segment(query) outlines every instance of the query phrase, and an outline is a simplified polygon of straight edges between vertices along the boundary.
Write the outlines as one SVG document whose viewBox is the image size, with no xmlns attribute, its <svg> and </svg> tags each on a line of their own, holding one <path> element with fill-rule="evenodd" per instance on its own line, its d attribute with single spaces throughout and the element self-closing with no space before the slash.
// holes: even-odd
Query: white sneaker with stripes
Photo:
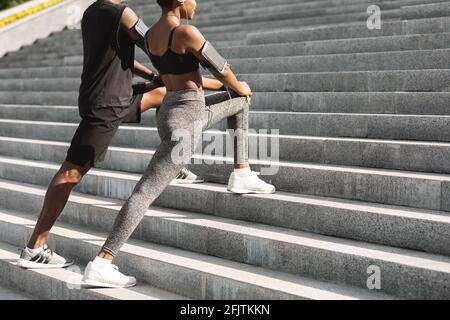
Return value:
<svg viewBox="0 0 450 320">
<path fill-rule="evenodd" d="M 21 253 L 20 257 L 17 262 L 17 266 L 27 269 L 43 269 L 64 268 L 73 265 L 74 261 L 72 260 L 66 259 L 60 256 L 51 250 L 50 250 L 46 244 L 41 251 L 35 254 L 30 253 L 30 251 L 26 248 L 21 249 Z"/>
</svg>

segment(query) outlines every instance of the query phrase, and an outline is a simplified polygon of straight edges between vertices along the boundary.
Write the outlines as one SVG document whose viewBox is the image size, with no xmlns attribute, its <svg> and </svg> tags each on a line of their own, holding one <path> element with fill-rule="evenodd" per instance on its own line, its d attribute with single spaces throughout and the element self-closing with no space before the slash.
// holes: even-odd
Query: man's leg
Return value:
<svg viewBox="0 0 450 320">
<path fill-rule="evenodd" d="M 134 231 L 152 203 L 164 190 L 183 167 L 183 164 L 172 159 L 173 151 L 182 146 L 183 154 L 183 159 L 190 159 L 198 144 L 201 136 L 201 127 L 197 128 L 195 119 L 199 117 L 202 122 L 206 121 L 207 114 L 200 93 L 193 91 L 184 95 L 191 100 L 188 106 L 180 105 L 176 113 L 166 109 L 175 104 L 179 98 L 175 96 L 163 106 L 160 115 L 159 129 L 161 136 L 161 142 L 142 177 L 135 187 L 132 194 L 125 203 L 117 216 L 112 230 L 101 251 L 94 261 L 89 263 L 82 281 L 90 285 L 104 287 L 126 287 L 135 285 L 137 280 L 121 273 L 111 265 L 111 261 Z M 173 134 L 179 128 L 185 130 L 190 136 L 177 141 L 172 140 Z M 191 142 L 187 151 L 182 143 L 188 140 Z M 185 97 L 179 93 L 181 98 Z"/>
<path fill-rule="evenodd" d="M 28 243 L 27 247 L 31 249 L 44 247 L 51 229 L 60 215 L 66 205 L 71 192 L 74 187 L 81 182 L 82 178 L 91 169 L 91 163 L 87 162 L 85 166 L 74 165 L 66 160 L 53 178 L 47 190 L 42 209 L 34 231 Z M 140 111 L 144 112 L 150 109 L 159 107 L 162 103 L 164 97 L 166 93 L 166 89 L 161 87 L 144 94 L 140 104 Z"/>
<path fill-rule="evenodd" d="M 28 269 L 57 268 L 69 267 L 74 261 L 60 256 L 52 251 L 45 245 L 51 229 L 55 223 L 65 206 L 72 190 L 81 180 L 84 175 L 89 169 L 89 164 L 83 167 L 77 166 L 67 161 L 65 161 L 57 173 L 53 178 L 47 190 L 45 197 L 43 206 L 37 224 L 26 248 L 22 250 L 20 257 L 17 262 L 17 266 Z"/>
<path fill-rule="evenodd" d="M 41 212 L 34 231 L 28 243 L 27 247 L 31 249 L 40 248 L 44 246 L 46 242 L 51 229 L 60 215 L 66 205 L 71 192 L 74 187 L 81 182 L 82 178 L 90 170 L 90 163 L 88 163 L 83 167 L 72 164 L 66 160 L 53 178 L 47 190 Z"/>
<path fill-rule="evenodd" d="M 24 268 L 57 268 L 66 267 L 74 263 L 72 260 L 68 260 L 51 251 L 45 244 L 51 229 L 63 210 L 67 202 L 73 188 L 80 183 L 83 177 L 95 163 L 103 160 L 106 154 L 109 145 L 120 124 L 121 119 L 113 120 L 117 112 L 112 108 L 108 109 L 102 109 L 104 119 L 112 119 L 110 120 L 104 120 L 100 118 L 84 117 L 75 133 L 68 151 L 66 159 L 52 180 L 48 188 L 45 196 L 43 206 L 37 224 L 26 248 L 23 249 L 17 265 Z"/>
<path fill-rule="evenodd" d="M 159 109 L 159 108 L 162 104 L 164 97 L 166 93 L 166 88 L 164 87 L 160 87 L 148 92 L 143 95 L 140 106 L 141 113 L 143 113 L 150 109 L 155 108 Z"/>
</svg>

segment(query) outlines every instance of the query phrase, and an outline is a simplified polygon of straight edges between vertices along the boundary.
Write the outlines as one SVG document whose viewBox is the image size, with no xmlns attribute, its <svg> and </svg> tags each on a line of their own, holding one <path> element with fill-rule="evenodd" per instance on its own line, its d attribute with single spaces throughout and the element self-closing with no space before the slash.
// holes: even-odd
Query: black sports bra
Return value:
<svg viewBox="0 0 450 320">
<path fill-rule="evenodd" d="M 158 71 L 162 75 L 172 74 L 173 75 L 179 75 L 193 72 L 199 69 L 199 65 L 200 63 L 196 57 L 190 52 L 183 54 L 178 54 L 172 51 L 171 47 L 175 30 L 179 27 L 172 28 L 169 38 L 168 49 L 162 56 L 154 55 L 150 52 L 149 46 L 147 44 L 147 51 L 150 59 L 153 65 Z"/>
</svg>

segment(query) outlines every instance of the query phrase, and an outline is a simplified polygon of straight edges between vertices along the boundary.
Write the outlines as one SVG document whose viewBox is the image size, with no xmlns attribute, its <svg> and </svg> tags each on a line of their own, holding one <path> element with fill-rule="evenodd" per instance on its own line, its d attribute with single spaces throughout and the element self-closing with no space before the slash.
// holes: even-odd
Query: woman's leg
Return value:
<svg viewBox="0 0 450 320">
<path fill-rule="evenodd" d="M 234 130 L 234 162 L 236 168 L 244 168 L 249 167 L 248 160 L 248 139 L 249 117 L 249 108 L 250 104 L 247 102 L 245 97 L 238 97 L 234 95 L 231 100 L 227 92 L 212 95 L 206 97 L 206 102 L 209 113 L 208 123 L 204 127 L 204 131 L 209 129 L 222 120 L 227 119 L 228 128 Z"/>
<path fill-rule="evenodd" d="M 215 124 L 223 119 L 227 119 L 229 128 L 234 130 L 234 157 L 235 169 L 230 177 L 228 185 L 228 191 L 240 194 L 255 193 L 266 194 L 275 192 L 275 187 L 261 180 L 251 171 L 248 160 L 249 158 L 248 134 L 249 120 L 249 104 L 245 98 L 241 97 L 235 97 L 231 99 L 227 93 L 221 93 L 206 97 L 206 101 L 209 111 L 208 123 L 204 126 L 205 130 L 210 128 Z"/>
<path fill-rule="evenodd" d="M 248 104 L 244 98 L 236 98 L 231 100 L 222 98 L 213 102 L 215 103 L 208 107 L 206 113 L 205 106 L 180 108 L 168 115 L 167 109 L 162 110 L 159 118 L 161 131 L 162 142 L 155 153 L 147 169 L 131 195 L 119 213 L 111 234 L 104 246 L 100 256 L 107 258 L 115 257 L 122 246 L 126 242 L 142 219 L 150 205 L 157 198 L 183 167 L 182 163 L 177 165 L 172 158 L 172 151 L 177 147 L 179 142 L 171 141 L 173 130 L 185 128 L 191 133 L 191 155 L 194 153 L 200 137 L 193 126 L 195 120 L 201 120 L 205 129 L 209 128 L 220 120 L 227 118 L 232 129 L 241 130 L 239 134 L 235 145 L 237 164 L 248 164 L 248 148 L 247 144 L 248 122 Z M 166 123 L 170 123 L 173 128 L 166 128 Z M 201 114 L 201 119 L 196 118 Z"/>
<path fill-rule="evenodd" d="M 176 146 L 177 142 L 167 141 L 163 141 L 158 148 L 143 176 L 136 186 L 133 192 L 120 211 L 117 217 L 112 231 L 104 245 L 102 252 L 99 256 L 105 258 L 111 258 L 116 256 L 123 245 L 128 239 L 134 231 L 144 216 L 150 205 L 163 191 L 178 174 L 184 166 L 173 162 L 171 157 L 173 148 Z"/>
<path fill-rule="evenodd" d="M 174 148 L 178 150 L 183 140 L 179 141 L 172 141 L 174 131 L 181 129 L 190 134 L 190 150 L 182 150 L 189 153 L 184 155 L 183 159 L 190 159 L 195 150 L 201 136 L 201 130 L 195 130 L 194 126 L 199 114 L 203 116 L 204 107 L 204 101 L 189 101 L 184 105 L 176 105 L 178 96 L 176 95 L 168 100 L 161 108 L 159 116 L 159 130 L 162 141 L 152 158 L 143 176 L 136 186 L 132 194 L 120 211 L 116 219 L 113 230 L 104 245 L 102 251 L 99 256 L 107 259 L 111 259 L 118 254 L 119 250 L 132 234 L 144 216 L 149 207 L 153 202 L 163 191 L 178 174 L 183 167 L 183 163 L 179 163 L 172 158 Z M 200 94 L 195 91 L 194 93 L 184 93 L 180 99 L 186 96 L 192 99 L 200 99 Z"/>
<path fill-rule="evenodd" d="M 140 105 L 140 110 L 141 114 L 151 109 L 156 109 L 155 117 L 157 122 L 160 108 L 162 104 L 167 91 L 166 87 L 159 87 L 143 94 L 143 96 Z M 188 184 L 196 184 L 203 183 L 204 179 L 185 168 L 183 168 L 177 175 L 172 183 L 187 185 Z"/>
</svg>

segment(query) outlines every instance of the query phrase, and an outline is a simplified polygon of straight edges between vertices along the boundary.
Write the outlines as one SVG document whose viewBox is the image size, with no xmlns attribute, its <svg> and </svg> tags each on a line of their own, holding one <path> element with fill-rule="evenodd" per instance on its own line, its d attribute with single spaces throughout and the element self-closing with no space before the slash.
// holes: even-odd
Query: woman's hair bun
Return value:
<svg viewBox="0 0 450 320">
<path fill-rule="evenodd" d="M 157 0 L 157 3 L 162 7 L 171 7 L 172 3 L 172 0 Z"/>
</svg>

